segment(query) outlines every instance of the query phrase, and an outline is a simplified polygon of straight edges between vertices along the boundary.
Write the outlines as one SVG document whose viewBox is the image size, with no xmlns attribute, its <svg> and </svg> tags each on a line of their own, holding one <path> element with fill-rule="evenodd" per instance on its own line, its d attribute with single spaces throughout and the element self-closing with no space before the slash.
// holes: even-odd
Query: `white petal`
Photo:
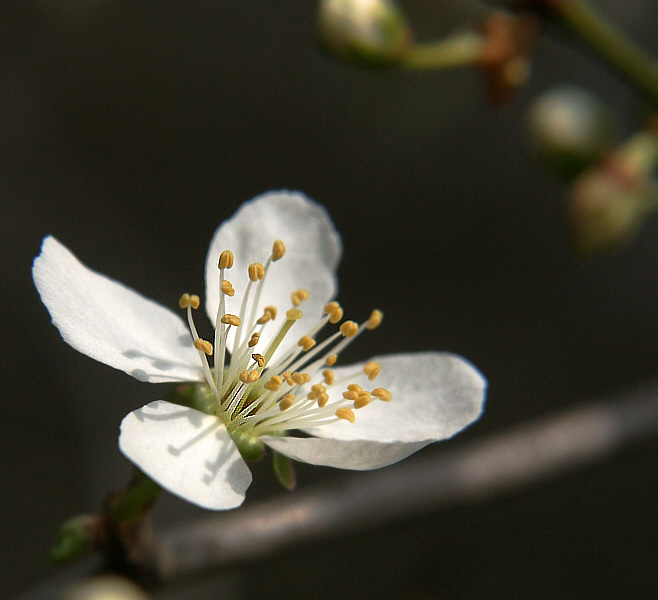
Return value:
<svg viewBox="0 0 658 600">
<path fill-rule="evenodd" d="M 145 473 L 165 489 L 185 500 L 207 509 L 222 510 L 238 507 L 244 500 L 245 493 L 252 480 L 251 474 L 234 443 L 220 419 L 189 408 L 176 405 L 163 401 L 157 401 L 127 415 L 122 422 L 119 446 L 124 455 Z"/>
<path fill-rule="evenodd" d="M 271 448 L 291 459 L 311 464 L 353 470 L 368 470 L 375 469 L 390 465 L 403 459 L 427 445 L 431 440 L 414 443 L 404 442 L 380 442 L 369 440 L 338 440 L 323 438 L 304 438 L 265 436 L 260 439 Z"/>
<path fill-rule="evenodd" d="M 182 319 L 171 311 L 118 282 L 91 270 L 82 264 L 69 250 L 54 238 L 49 236 L 44 239 L 40 255 L 35 259 L 32 271 L 34 281 L 42 300 L 65 341 L 79 351 L 99 361 L 126 372 L 140 380 L 149 382 L 196 381 L 203 378 L 197 352 L 193 347 L 190 333 Z"/>
<path fill-rule="evenodd" d="M 436 353 L 422 353 L 387 356 L 374 359 L 382 366 L 381 374 L 371 383 L 363 373 L 349 380 L 371 391 L 374 387 L 385 387 L 393 396 L 391 403 L 374 400 L 367 406 L 355 411 L 356 420 L 353 424 L 343 420 L 327 426 L 311 428 L 304 431 L 318 438 L 262 438 L 270 447 L 292 458 L 306 462 L 352 469 L 378 468 L 402 459 L 430 443 L 451 437 L 478 418 L 483 408 L 486 382 L 482 376 L 470 363 L 455 355 Z M 337 379 L 346 374 L 359 373 L 364 364 L 334 369 Z M 332 399 L 340 396 L 343 389 L 330 388 Z"/>
<path fill-rule="evenodd" d="M 335 272 L 341 253 L 341 241 L 326 210 L 300 193 L 286 192 L 270 192 L 245 203 L 232 218 L 224 222 L 215 233 L 211 242 L 206 264 L 206 308 L 211 321 L 215 321 L 219 298 L 219 279 L 218 262 L 219 254 L 225 249 L 231 250 L 235 257 L 235 264 L 225 275 L 236 291 L 234 298 L 227 297 L 226 312 L 239 315 L 240 306 L 248 281 L 248 265 L 255 262 L 265 263 L 271 252 L 273 242 L 278 239 L 284 242 L 286 249 L 285 257 L 273 263 L 265 280 L 256 315 L 261 316 L 264 306 L 273 305 L 280 311 L 276 321 L 266 324 L 257 349 L 263 353 L 285 319 L 285 311 L 292 307 L 290 294 L 298 289 L 307 289 L 311 297 L 300 306 L 304 313 L 304 318 L 294 326 L 286 346 L 293 344 L 321 317 L 323 306 L 334 297 L 337 287 Z M 229 335 L 229 349 L 232 345 L 234 327 Z"/>
</svg>

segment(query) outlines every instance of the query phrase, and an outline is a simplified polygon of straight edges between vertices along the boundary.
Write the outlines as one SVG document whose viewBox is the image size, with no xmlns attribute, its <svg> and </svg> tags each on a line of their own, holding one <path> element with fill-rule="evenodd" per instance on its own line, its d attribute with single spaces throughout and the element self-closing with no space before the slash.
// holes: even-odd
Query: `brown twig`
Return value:
<svg viewBox="0 0 658 600">
<path fill-rule="evenodd" d="M 250 506 L 244 509 L 172 527 L 158 535 L 155 548 L 155 566 L 164 582 L 202 572 L 270 556 L 287 546 L 300 545 L 311 540 L 360 531 L 389 523 L 393 520 L 452 505 L 472 503 L 526 488 L 536 482 L 603 460 L 618 451 L 625 444 L 655 435 L 658 430 L 658 383 L 610 402 L 589 405 L 499 434 L 465 449 L 371 473 L 363 473 L 315 490 Z M 371 498 L 380 498 L 385 500 L 374 503 Z"/>
</svg>

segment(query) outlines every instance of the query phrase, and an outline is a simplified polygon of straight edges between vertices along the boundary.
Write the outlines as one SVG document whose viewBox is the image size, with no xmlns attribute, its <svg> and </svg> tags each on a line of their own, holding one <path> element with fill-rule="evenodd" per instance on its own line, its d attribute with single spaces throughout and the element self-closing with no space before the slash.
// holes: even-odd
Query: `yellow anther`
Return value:
<svg viewBox="0 0 658 600">
<path fill-rule="evenodd" d="M 304 336 L 298 341 L 298 345 L 302 347 L 305 352 L 309 350 L 315 346 L 316 345 L 316 341 L 312 338 L 308 336 Z"/>
<path fill-rule="evenodd" d="M 335 415 L 340 419 L 346 420 L 350 422 L 350 423 L 354 423 L 356 419 L 354 412 L 350 409 L 345 407 L 337 408 Z"/>
<path fill-rule="evenodd" d="M 358 400 L 359 394 L 357 391 L 353 390 L 349 390 L 342 393 L 343 398 L 347 400 L 354 401 Z"/>
<path fill-rule="evenodd" d="M 246 370 L 241 373 L 239 377 L 242 382 L 246 384 L 256 382 L 260 376 L 260 374 L 257 370 L 247 371 Z"/>
<path fill-rule="evenodd" d="M 375 388 L 372 392 L 371 394 L 376 397 L 383 401 L 391 401 L 392 397 L 391 393 L 387 390 L 383 388 Z"/>
<path fill-rule="evenodd" d="M 289 321 L 295 321 L 300 319 L 303 317 L 303 313 L 301 310 L 297 309 L 291 309 L 286 312 L 286 316 Z"/>
<path fill-rule="evenodd" d="M 189 302 L 189 306 L 193 309 L 195 310 L 199 308 L 200 304 L 200 299 L 198 295 L 190 295 Z"/>
<path fill-rule="evenodd" d="M 319 399 L 322 394 L 326 394 L 326 388 L 321 384 L 314 384 L 311 388 L 311 392 L 307 396 L 308 399 L 311 400 Z"/>
<path fill-rule="evenodd" d="M 339 308 L 332 313 L 331 314 L 329 320 L 331 324 L 337 324 L 342 319 L 344 314 L 342 308 Z"/>
<path fill-rule="evenodd" d="M 343 316 L 343 311 L 338 302 L 333 301 L 325 305 L 324 310 L 325 314 L 330 315 L 329 323 L 336 324 L 341 320 Z"/>
<path fill-rule="evenodd" d="M 354 401 L 354 408 L 359 409 L 364 407 L 368 405 L 371 401 L 371 396 L 369 392 L 365 391 L 359 394 L 357 400 Z"/>
<path fill-rule="evenodd" d="M 309 373 L 304 373 L 294 372 L 291 377 L 294 383 L 298 385 L 301 385 L 310 381 L 311 377 Z"/>
<path fill-rule="evenodd" d="M 356 384 L 350 384 L 346 387 L 349 391 L 353 391 L 359 393 L 360 393 L 364 390 L 363 389 L 360 385 Z"/>
<path fill-rule="evenodd" d="M 330 386 L 334 384 L 335 375 L 333 371 L 329 369 L 326 369 L 322 371 L 323 378 L 325 383 Z"/>
<path fill-rule="evenodd" d="M 281 399 L 279 403 L 279 408 L 282 412 L 288 409 L 293 405 L 295 398 L 295 394 L 289 393 L 284 395 Z"/>
<path fill-rule="evenodd" d="M 180 308 L 184 309 L 188 307 L 190 299 L 190 295 L 188 293 L 184 293 L 180 298 L 179 300 L 179 304 Z"/>
<path fill-rule="evenodd" d="M 373 310 L 367 322 L 366 327 L 369 331 L 370 330 L 374 329 L 380 325 L 383 318 L 383 313 L 379 310 L 375 309 L 377 310 Z"/>
<path fill-rule="evenodd" d="M 338 355 L 337 354 L 333 354 L 326 357 L 325 362 L 325 366 L 332 366 L 336 363 Z"/>
<path fill-rule="evenodd" d="M 291 386 L 295 384 L 291 376 L 293 374 L 289 371 L 284 371 L 281 375 L 286 382 L 286 383 Z"/>
<path fill-rule="evenodd" d="M 320 408 L 325 407 L 329 400 L 329 396 L 326 392 L 320 394 L 317 401 L 318 405 Z"/>
<path fill-rule="evenodd" d="M 266 312 L 257 320 L 257 324 L 261 325 L 266 323 L 271 320 L 270 314 Z"/>
<path fill-rule="evenodd" d="M 236 326 L 234 327 L 239 327 L 241 324 L 240 318 L 235 315 L 231 314 L 225 314 L 220 320 L 221 323 Z"/>
<path fill-rule="evenodd" d="M 258 332 L 254 332 L 251 337 L 248 343 L 248 347 L 254 347 L 259 341 L 260 335 Z"/>
<path fill-rule="evenodd" d="M 357 334 L 358 329 L 358 325 L 353 321 L 346 321 L 341 325 L 339 329 L 341 334 L 345 337 L 352 337 Z"/>
<path fill-rule="evenodd" d="M 255 282 L 264 278 L 265 273 L 263 265 L 259 263 L 251 263 L 248 268 L 248 274 L 251 281 Z"/>
<path fill-rule="evenodd" d="M 232 286 L 231 282 L 227 280 L 224 280 L 221 285 L 221 290 L 224 294 L 232 297 L 235 293 L 235 291 Z"/>
<path fill-rule="evenodd" d="M 278 312 L 276 307 L 271 305 L 269 305 L 264 308 L 264 312 L 270 316 L 271 320 L 275 320 Z"/>
<path fill-rule="evenodd" d="M 270 391 L 278 391 L 283 383 L 283 379 L 279 376 L 275 375 L 270 378 L 264 385 L 264 388 Z"/>
<path fill-rule="evenodd" d="M 234 262 L 234 257 L 233 253 L 229 250 L 225 250 L 220 253 L 218 264 L 218 268 L 223 269 L 229 269 L 233 266 Z"/>
<path fill-rule="evenodd" d="M 252 359 L 257 363 L 260 368 L 264 367 L 264 357 L 260 354 L 252 354 Z"/>
<path fill-rule="evenodd" d="M 376 376 L 381 372 L 381 366 L 377 362 L 371 361 L 364 366 L 363 371 L 368 377 L 369 380 L 374 380 Z"/>
<path fill-rule="evenodd" d="M 199 338 L 194 341 L 194 347 L 198 350 L 203 351 L 207 356 L 212 356 L 213 352 L 213 347 L 211 343 L 205 340 Z"/>
<path fill-rule="evenodd" d="M 283 257 L 285 253 L 285 247 L 284 243 L 280 240 L 275 240 L 273 244 L 272 253 L 272 260 L 277 261 Z"/>
<path fill-rule="evenodd" d="M 295 307 L 300 305 L 304 301 L 309 298 L 310 294 L 307 290 L 303 289 L 299 289 L 291 293 L 291 301 Z"/>
<path fill-rule="evenodd" d="M 325 314 L 331 314 L 337 310 L 341 308 L 338 302 L 334 301 L 332 301 L 325 305 L 323 310 Z"/>
</svg>

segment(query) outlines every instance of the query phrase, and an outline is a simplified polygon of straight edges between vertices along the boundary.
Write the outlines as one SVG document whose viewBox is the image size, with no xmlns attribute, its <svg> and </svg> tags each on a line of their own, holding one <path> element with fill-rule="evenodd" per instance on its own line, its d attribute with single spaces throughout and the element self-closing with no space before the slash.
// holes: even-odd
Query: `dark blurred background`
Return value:
<svg viewBox="0 0 658 600">
<path fill-rule="evenodd" d="M 5 1 L 0 4 L 0 166 L 2 436 L 0 596 L 14 595 L 55 572 L 46 557 L 58 526 L 71 515 L 97 509 L 107 491 L 125 486 L 131 467 L 117 449 L 118 424 L 126 413 L 162 395 L 162 387 L 142 383 L 75 352 L 61 340 L 31 282 L 30 268 L 44 235 L 53 233 L 86 263 L 174 309 L 181 291 L 202 291 L 206 247 L 216 227 L 245 200 L 270 189 L 298 189 L 326 205 L 344 239 L 339 298 L 348 313 L 362 319 L 376 305 L 388 318 L 366 344 L 355 344 L 347 358 L 363 359 L 375 353 L 444 349 L 464 355 L 478 366 L 491 382 L 488 406 L 482 420 L 449 444 L 454 448 L 519 423 L 656 378 L 658 227 L 655 220 L 624 250 L 584 265 L 573 261 L 563 223 L 564 183 L 543 171 L 529 156 L 523 128 L 525 108 L 534 95 L 558 83 L 580 83 L 614 106 L 622 138 L 639 127 L 633 92 L 620 80 L 550 29 L 537 45 L 531 82 L 507 105 L 488 107 L 479 74 L 471 69 L 434 73 L 358 69 L 334 61 L 317 50 L 314 1 L 281 0 L 274 2 L 138 2 L 113 0 Z M 170 592 L 170 598 L 315 597 L 404 598 L 647 598 L 655 596 L 656 443 L 629 449 L 610 462 L 485 504 L 436 512 L 363 535 L 321 543 Z M 479 13 L 476 2 L 412 0 L 404 4 L 420 37 L 442 36 Z M 658 10 L 655 0 L 596 2 L 653 54 L 658 54 L 655 32 Z M 280 493 L 266 463 L 256 468 L 246 504 Z M 204 514 L 179 500 L 166 497 L 156 511 L 156 522 L 167 523 Z M 336 476 L 336 470 L 299 466 L 299 489 Z M 441 453 L 445 447 L 437 444 L 423 453 Z"/>
</svg>

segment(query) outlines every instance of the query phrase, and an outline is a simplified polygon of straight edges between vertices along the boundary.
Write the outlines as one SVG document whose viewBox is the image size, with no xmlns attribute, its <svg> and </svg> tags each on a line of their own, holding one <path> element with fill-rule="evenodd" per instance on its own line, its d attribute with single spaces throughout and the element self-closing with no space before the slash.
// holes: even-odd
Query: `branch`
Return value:
<svg viewBox="0 0 658 600">
<path fill-rule="evenodd" d="M 658 432 L 658 382 L 609 402 L 595 404 L 571 410 L 556 417 L 542 419 L 474 444 L 469 448 L 444 453 L 434 458 L 351 477 L 311 491 L 260 503 L 244 509 L 174 526 L 160 533 L 154 543 L 154 564 L 163 582 L 239 563 L 250 562 L 270 556 L 286 547 L 300 545 L 312 540 L 350 534 L 383 525 L 393 520 L 452 505 L 474 503 L 526 488 L 532 484 L 608 458 L 628 443 L 650 438 Z M 372 502 L 372 498 L 386 498 L 381 502 Z"/>
<path fill-rule="evenodd" d="M 523 425 L 465 448 L 442 453 L 438 456 L 413 463 L 402 464 L 379 471 L 348 476 L 325 486 L 253 505 L 249 507 L 174 526 L 158 533 L 153 541 L 151 561 L 163 584 L 204 572 L 265 558 L 284 548 L 383 526 L 392 521 L 454 505 L 469 504 L 524 490 L 534 484 L 608 459 L 630 444 L 649 440 L 658 434 L 658 381 L 620 395 L 612 401 L 595 403 Z M 43 600 L 55 597 L 70 583 L 101 571 L 102 564 L 94 557 L 66 570 L 56 577 L 20 596 L 15 600 Z M 386 498 L 383 502 L 372 502 L 372 498 Z"/>
</svg>

